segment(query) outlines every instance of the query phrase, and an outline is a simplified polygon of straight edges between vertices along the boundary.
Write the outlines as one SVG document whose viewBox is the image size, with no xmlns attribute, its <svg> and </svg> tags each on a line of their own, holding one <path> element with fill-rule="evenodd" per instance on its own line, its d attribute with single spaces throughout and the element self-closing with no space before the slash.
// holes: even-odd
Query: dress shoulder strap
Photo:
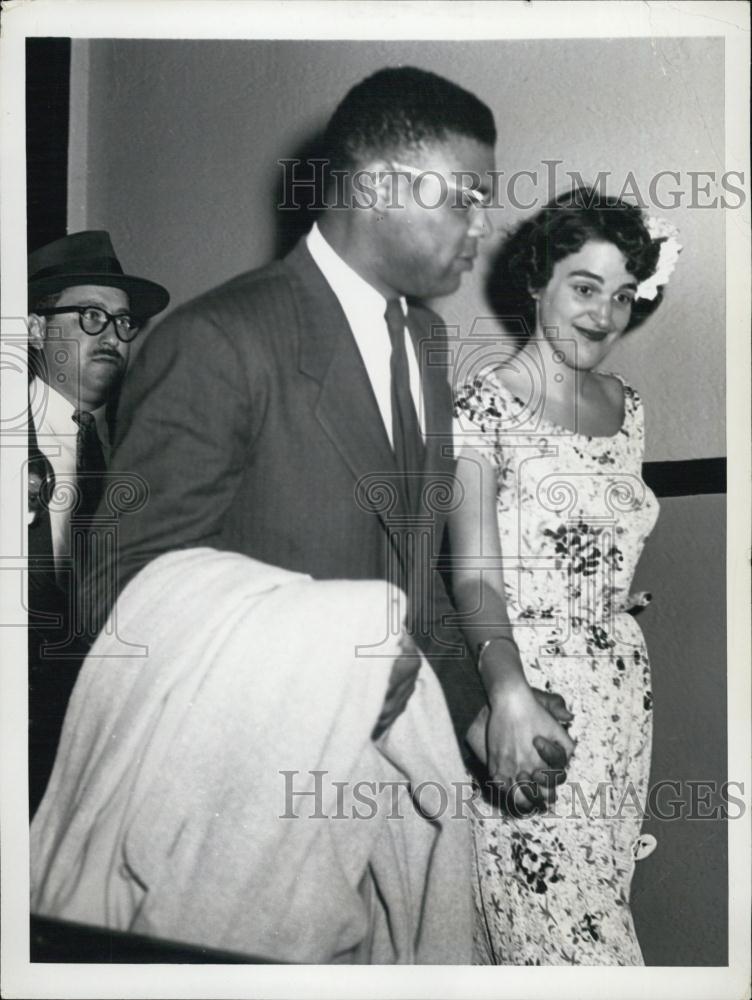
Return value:
<svg viewBox="0 0 752 1000">
<path fill-rule="evenodd" d="M 624 417 L 622 425 L 622 432 L 627 436 L 637 441 L 641 448 L 644 443 L 644 410 L 641 397 L 636 389 L 620 374 L 616 372 L 607 372 L 603 371 L 598 374 L 608 375 L 618 380 L 622 384 L 624 407 Z"/>
</svg>

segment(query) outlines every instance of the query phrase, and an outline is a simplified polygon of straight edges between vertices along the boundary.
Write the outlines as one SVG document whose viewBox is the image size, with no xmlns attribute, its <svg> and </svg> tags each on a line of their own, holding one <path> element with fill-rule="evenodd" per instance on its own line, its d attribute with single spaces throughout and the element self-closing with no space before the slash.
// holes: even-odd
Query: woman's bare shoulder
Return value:
<svg viewBox="0 0 752 1000">
<path fill-rule="evenodd" d="M 609 401 L 616 405 L 621 405 L 627 385 L 626 381 L 618 374 L 610 372 L 599 371 L 593 373 L 597 380 L 599 390 Z"/>
</svg>

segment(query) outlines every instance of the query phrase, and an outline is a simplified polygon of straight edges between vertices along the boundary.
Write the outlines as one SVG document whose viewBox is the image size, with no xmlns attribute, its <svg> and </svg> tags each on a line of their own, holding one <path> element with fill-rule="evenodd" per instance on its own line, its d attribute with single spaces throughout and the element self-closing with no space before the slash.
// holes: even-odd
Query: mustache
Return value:
<svg viewBox="0 0 752 1000">
<path fill-rule="evenodd" d="M 121 354 L 115 350 L 104 347 L 101 347 L 92 353 L 91 357 L 92 359 L 105 358 L 117 361 L 119 365 L 123 365 L 125 360 Z"/>
</svg>

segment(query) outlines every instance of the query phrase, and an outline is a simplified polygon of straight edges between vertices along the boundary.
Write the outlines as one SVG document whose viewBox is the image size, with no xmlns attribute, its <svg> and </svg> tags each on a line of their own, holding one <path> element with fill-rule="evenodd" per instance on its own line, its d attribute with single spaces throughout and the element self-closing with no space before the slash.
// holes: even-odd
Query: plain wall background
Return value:
<svg viewBox="0 0 752 1000">
<path fill-rule="evenodd" d="M 672 816 L 671 800 L 681 800 L 685 816 L 693 795 L 703 796 L 698 785 L 694 792 L 687 782 L 713 782 L 718 789 L 727 776 L 726 714 L 725 569 L 725 496 L 708 495 L 662 499 L 658 523 L 646 546 L 635 577 L 634 590 L 651 590 L 654 602 L 638 617 L 648 648 L 652 670 L 654 725 L 651 783 L 682 781 L 679 795 L 667 784 L 657 796 L 657 807 L 664 816 Z M 649 819 L 642 831 L 654 835 L 658 843 L 655 853 L 638 863 L 632 887 L 633 914 L 647 965 L 727 965 L 727 825 L 722 819 Z M 695 811 L 708 816 L 708 807 L 699 806 Z M 731 669 L 748 669 L 748 664 L 736 663 Z M 718 808 L 719 796 L 711 795 L 713 807 Z"/>
<path fill-rule="evenodd" d="M 293 156 L 317 133 L 349 86 L 383 65 L 413 64 L 442 73 L 478 94 L 493 109 L 498 127 L 497 167 L 508 176 L 519 170 L 538 170 L 537 196 L 549 198 L 544 160 L 558 160 L 559 188 L 568 187 L 567 169 L 591 179 L 608 170 L 610 192 L 619 193 L 631 172 L 646 199 L 651 178 L 661 170 L 680 171 L 681 181 L 663 180 L 661 196 L 680 190 L 683 204 L 674 209 L 650 209 L 679 227 L 685 248 L 659 313 L 615 349 L 608 366 L 623 373 L 642 394 L 647 410 L 647 460 L 677 460 L 725 455 L 724 217 L 721 208 L 690 208 L 691 170 L 723 173 L 724 45 L 719 39 L 657 38 L 649 39 L 441 42 L 145 41 L 73 40 L 69 172 L 69 230 L 108 228 L 125 268 L 158 279 L 172 291 L 173 307 L 246 268 L 262 265 L 275 255 L 284 223 L 274 206 L 281 173 L 276 161 Z M 661 518 L 640 565 L 636 586 L 653 591 L 655 602 L 641 617 L 653 664 L 655 699 L 654 779 L 724 780 L 725 772 L 725 497 L 689 497 L 663 501 Z M 649 964 L 726 964 L 726 860 L 724 824 L 707 821 L 651 823 L 647 827 L 659 840 L 658 850 L 638 866 L 633 895 L 638 930 Z M 436 303 L 447 322 L 469 335 L 475 320 L 490 315 L 483 291 L 487 265 L 504 230 L 525 215 L 503 199 L 505 207 L 491 213 L 496 230 L 485 256 L 454 297 Z M 528 199 L 533 185 L 520 181 L 518 193 Z"/>
</svg>

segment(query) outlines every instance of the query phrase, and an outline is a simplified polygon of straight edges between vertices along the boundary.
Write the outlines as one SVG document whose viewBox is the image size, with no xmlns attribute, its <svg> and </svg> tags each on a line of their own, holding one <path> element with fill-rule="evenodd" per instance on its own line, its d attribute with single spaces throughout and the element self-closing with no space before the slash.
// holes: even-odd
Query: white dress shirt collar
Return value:
<svg viewBox="0 0 752 1000">
<path fill-rule="evenodd" d="M 391 344 L 385 318 L 387 302 L 386 298 L 356 272 L 328 243 L 315 223 L 306 240 L 308 250 L 339 301 L 351 330 L 365 367 L 390 443 L 392 443 L 391 382 L 390 362 Z M 421 428 L 425 434 L 425 427 L 419 365 L 411 337 L 405 324 L 405 344 L 408 361 L 411 390 Z M 407 312 L 405 298 L 400 298 L 403 315 Z"/>
<path fill-rule="evenodd" d="M 383 318 L 386 310 L 387 299 L 363 278 L 341 257 L 337 253 L 325 239 L 318 227 L 315 223 L 307 238 L 307 246 L 316 263 L 334 292 L 347 316 L 351 326 L 350 312 L 354 312 L 356 320 L 361 311 L 366 310 Z M 402 308 L 405 313 L 405 300 L 401 299 Z"/>
<path fill-rule="evenodd" d="M 35 421 L 37 428 L 44 426 L 47 431 L 62 436 L 75 435 L 77 428 L 72 418 L 76 408 L 68 399 L 41 379 L 35 378 L 31 385 L 30 397 L 32 412 L 39 415 L 40 419 Z"/>
<path fill-rule="evenodd" d="M 30 401 L 32 413 L 35 417 L 36 432 L 63 438 L 71 436 L 75 439 L 79 427 L 72 418 L 77 409 L 69 400 L 55 389 L 37 377 L 33 379 L 30 389 Z M 109 429 L 107 421 L 107 409 L 106 405 L 90 411 L 95 419 L 97 431 L 107 461 L 110 445 Z"/>
</svg>

